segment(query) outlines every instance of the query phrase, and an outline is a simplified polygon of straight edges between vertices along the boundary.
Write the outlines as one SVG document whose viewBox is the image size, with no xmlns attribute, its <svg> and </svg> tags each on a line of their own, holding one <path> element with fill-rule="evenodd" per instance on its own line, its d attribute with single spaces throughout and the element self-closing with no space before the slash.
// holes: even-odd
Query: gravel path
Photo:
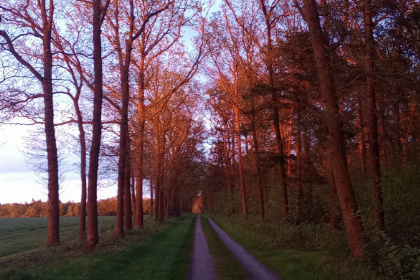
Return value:
<svg viewBox="0 0 420 280">
<path fill-rule="evenodd" d="M 193 251 L 190 272 L 189 280 L 217 280 L 217 277 L 213 261 L 208 248 L 206 239 L 201 227 L 200 215 L 197 216 L 196 222 L 196 226 L 194 240 L 194 251 Z"/>
<path fill-rule="evenodd" d="M 281 280 L 276 274 L 259 261 L 242 246 L 235 241 L 216 224 L 214 222 L 212 219 L 207 217 L 211 226 L 218 234 L 221 239 L 225 244 L 229 250 L 233 253 L 249 273 L 253 279 L 260 280 Z M 204 277 L 200 279 L 205 279 Z"/>
</svg>

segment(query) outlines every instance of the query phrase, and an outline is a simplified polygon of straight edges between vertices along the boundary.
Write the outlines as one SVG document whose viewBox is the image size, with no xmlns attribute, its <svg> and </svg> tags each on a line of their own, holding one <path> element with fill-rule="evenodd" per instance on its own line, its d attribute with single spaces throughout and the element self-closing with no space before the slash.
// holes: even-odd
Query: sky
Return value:
<svg viewBox="0 0 420 280">
<path fill-rule="evenodd" d="M 45 185 L 36 173 L 28 168 L 22 151 L 25 147 L 25 141 L 24 137 L 28 135 L 28 127 L 16 125 L 4 125 L 0 127 L 0 204 L 11 203 L 20 203 L 29 202 L 33 199 L 38 200 L 47 201 L 47 189 Z M 63 180 L 60 185 L 60 200 L 64 202 L 71 201 L 80 202 L 80 183 L 79 174 L 72 172 L 67 172 Z M 116 185 L 98 189 L 98 199 L 102 199 L 116 196 L 117 192 Z"/>
</svg>

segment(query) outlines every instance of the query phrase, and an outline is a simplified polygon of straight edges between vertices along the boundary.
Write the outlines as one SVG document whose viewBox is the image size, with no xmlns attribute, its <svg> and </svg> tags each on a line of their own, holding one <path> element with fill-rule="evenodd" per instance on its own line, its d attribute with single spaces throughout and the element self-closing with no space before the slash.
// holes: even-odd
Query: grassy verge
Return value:
<svg viewBox="0 0 420 280">
<path fill-rule="evenodd" d="M 194 220 L 194 215 L 187 215 L 182 217 L 167 219 L 163 224 L 148 222 L 144 229 L 131 231 L 122 238 L 114 238 L 114 231 L 104 233 L 101 237 L 101 242 L 93 253 L 81 252 L 70 252 L 65 248 L 48 248 L 38 253 L 39 257 L 35 262 L 23 265 L 18 268 L 11 269 L 0 275 L 0 279 L 29 279 L 130 279 L 176 279 L 186 279 L 191 249 Z"/>
<path fill-rule="evenodd" d="M 220 280 L 248 280 L 252 279 L 248 273 L 245 269 L 239 262 L 234 255 L 226 246 L 220 239 L 218 235 L 211 227 L 206 217 L 202 217 L 201 222 L 203 231 L 206 237 L 208 246 L 213 259 L 218 278 Z"/>
<path fill-rule="evenodd" d="M 247 248 L 249 252 L 275 272 L 284 280 L 333 280 L 337 279 L 350 280 L 376 280 L 385 279 L 378 276 L 372 271 L 365 269 L 359 264 L 349 258 L 339 258 L 324 251 L 310 251 L 284 250 L 284 244 L 280 244 L 276 239 L 276 232 L 260 232 L 254 231 L 252 225 L 246 221 L 239 222 L 228 217 L 216 215 L 211 215 L 215 222 L 235 240 Z"/>
</svg>

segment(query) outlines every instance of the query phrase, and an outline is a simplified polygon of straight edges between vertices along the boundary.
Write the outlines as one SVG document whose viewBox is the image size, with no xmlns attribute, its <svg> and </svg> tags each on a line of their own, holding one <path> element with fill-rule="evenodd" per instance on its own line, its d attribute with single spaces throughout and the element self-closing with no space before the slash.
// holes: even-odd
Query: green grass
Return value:
<svg viewBox="0 0 420 280">
<path fill-rule="evenodd" d="M 40 253 L 38 258 L 26 264 L 20 264 L 20 268 L 12 268 L 0 275 L 0 279 L 82 279 L 186 279 L 192 249 L 193 235 L 194 215 L 186 215 L 179 218 L 166 219 L 163 223 L 158 223 L 148 220 L 144 228 L 130 231 L 122 238 L 116 238 L 113 230 L 102 234 L 101 241 L 93 253 L 81 252 L 71 252 L 65 247 L 43 249 Z M 8 263 L 9 267 L 14 267 L 13 263 Z"/>
<path fill-rule="evenodd" d="M 47 240 L 47 217 L 37 217 L 35 218 L 0 218 L 0 258 L 9 255 L 31 250 L 45 245 Z M 60 238 L 62 243 L 77 239 L 79 227 L 79 217 L 60 217 Z M 116 217 L 101 216 L 99 219 L 99 230 L 102 232 L 108 229 L 115 227 L 116 221 Z"/>
<path fill-rule="evenodd" d="M 374 280 L 385 279 L 379 277 L 372 271 L 363 268 L 357 263 L 349 258 L 347 259 L 338 259 L 326 252 L 320 251 L 309 251 L 287 250 L 280 244 L 276 243 L 275 232 L 267 233 L 257 233 L 252 230 L 252 226 L 245 226 L 244 224 L 238 223 L 224 216 L 211 215 L 214 221 L 234 239 L 239 243 L 247 248 L 247 250 L 268 267 L 277 273 L 283 280 L 333 280 L 337 279 L 356 280 Z"/>
<path fill-rule="evenodd" d="M 213 259 L 217 275 L 219 280 L 248 280 L 252 279 L 251 277 L 245 269 L 240 263 L 234 255 L 226 246 L 219 237 L 217 233 L 212 229 L 206 217 L 202 217 L 201 222 L 203 231 L 206 237 L 208 246 Z"/>
</svg>

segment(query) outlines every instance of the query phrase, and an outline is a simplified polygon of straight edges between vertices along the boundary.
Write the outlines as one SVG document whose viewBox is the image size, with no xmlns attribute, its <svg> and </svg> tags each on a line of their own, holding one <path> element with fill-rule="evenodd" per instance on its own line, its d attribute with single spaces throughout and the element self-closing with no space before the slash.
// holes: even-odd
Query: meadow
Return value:
<svg viewBox="0 0 420 280">
<path fill-rule="evenodd" d="M 47 240 L 47 223 L 48 219 L 45 217 L 36 217 L 32 218 L 0 218 L 0 258 L 10 255 L 38 248 L 45 245 Z M 79 217 L 60 217 L 60 235 L 62 243 L 65 243 L 74 240 L 78 238 L 79 222 Z M 99 231 L 103 232 L 114 227 L 116 223 L 116 216 L 99 216 Z"/>
</svg>

